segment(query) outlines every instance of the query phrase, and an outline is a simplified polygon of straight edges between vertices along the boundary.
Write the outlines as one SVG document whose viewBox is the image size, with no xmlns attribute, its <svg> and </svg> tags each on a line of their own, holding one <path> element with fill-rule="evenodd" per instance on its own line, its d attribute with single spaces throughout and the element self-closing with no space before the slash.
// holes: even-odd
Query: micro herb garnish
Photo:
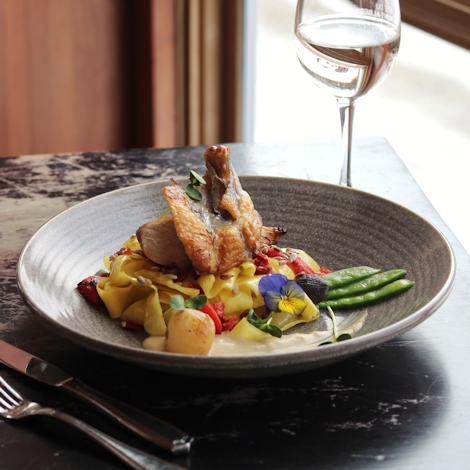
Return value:
<svg viewBox="0 0 470 470">
<path fill-rule="evenodd" d="M 267 333 L 278 338 L 281 338 L 283 333 L 281 329 L 277 326 L 271 324 L 273 317 L 271 313 L 266 319 L 262 319 L 257 316 L 253 309 L 249 310 L 247 318 L 248 322 L 262 331 Z"/>
<path fill-rule="evenodd" d="M 168 208 L 156 219 L 159 220 L 163 218 L 168 214 L 169 214 L 171 210 L 172 209 Z"/>
<path fill-rule="evenodd" d="M 331 344 L 335 342 L 339 342 L 353 338 L 351 337 L 353 336 L 348 333 L 344 333 L 338 336 L 337 325 L 335 316 L 333 311 L 331 307 L 327 306 L 327 309 L 329 313 L 332 320 L 333 328 L 333 334 L 335 341 L 330 341 L 321 343 L 320 346 L 328 344 Z"/>
<path fill-rule="evenodd" d="M 172 296 L 169 302 L 170 307 L 164 312 L 164 316 L 168 314 L 172 310 L 182 310 L 185 308 L 189 308 L 197 310 L 203 307 L 207 304 L 207 296 L 203 295 L 192 297 L 186 300 L 184 298 L 182 295 L 177 294 L 177 295 Z"/>
<path fill-rule="evenodd" d="M 190 169 L 190 176 L 189 174 L 190 183 L 186 186 L 185 190 L 189 197 L 193 199 L 198 201 L 202 199 L 202 195 L 196 188 L 196 186 L 207 184 L 203 177 L 196 172 Z"/>
</svg>

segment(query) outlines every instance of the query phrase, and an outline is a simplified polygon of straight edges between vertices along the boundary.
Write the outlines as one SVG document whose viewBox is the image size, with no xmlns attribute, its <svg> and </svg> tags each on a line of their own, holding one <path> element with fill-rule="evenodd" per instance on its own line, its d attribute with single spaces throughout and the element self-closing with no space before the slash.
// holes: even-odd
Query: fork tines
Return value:
<svg viewBox="0 0 470 470">
<path fill-rule="evenodd" d="M 23 400 L 24 400 L 22 396 L 18 393 L 6 382 L 4 378 L 0 376 L 0 409 L 7 410 L 20 405 Z"/>
</svg>

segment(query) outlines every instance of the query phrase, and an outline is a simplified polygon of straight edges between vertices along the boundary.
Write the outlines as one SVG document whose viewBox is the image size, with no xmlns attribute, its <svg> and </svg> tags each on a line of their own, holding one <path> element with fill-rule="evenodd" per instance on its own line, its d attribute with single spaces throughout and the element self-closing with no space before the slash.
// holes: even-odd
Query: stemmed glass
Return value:
<svg viewBox="0 0 470 470">
<path fill-rule="evenodd" d="M 327 91 L 335 97 L 339 105 L 341 126 L 343 160 L 340 178 L 340 185 L 351 186 L 351 154 L 353 119 L 355 100 L 379 85 L 389 74 L 399 49 L 401 24 L 399 0 L 298 0 L 295 21 L 295 31 L 297 55 L 302 66 L 312 77 L 319 88 Z"/>
</svg>

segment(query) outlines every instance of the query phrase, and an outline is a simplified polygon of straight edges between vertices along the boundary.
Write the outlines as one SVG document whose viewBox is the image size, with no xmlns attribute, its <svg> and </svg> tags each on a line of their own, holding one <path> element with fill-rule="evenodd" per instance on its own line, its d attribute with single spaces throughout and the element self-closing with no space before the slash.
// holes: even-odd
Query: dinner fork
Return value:
<svg viewBox="0 0 470 470">
<path fill-rule="evenodd" d="M 36 402 L 30 401 L 21 395 L 0 376 L 0 418 L 16 420 L 36 415 L 44 415 L 56 418 L 73 426 L 91 438 L 128 465 L 133 469 L 142 470 L 154 469 L 157 470 L 183 470 L 182 467 L 158 458 L 115 439 L 71 415 L 53 408 L 45 407 Z"/>
</svg>

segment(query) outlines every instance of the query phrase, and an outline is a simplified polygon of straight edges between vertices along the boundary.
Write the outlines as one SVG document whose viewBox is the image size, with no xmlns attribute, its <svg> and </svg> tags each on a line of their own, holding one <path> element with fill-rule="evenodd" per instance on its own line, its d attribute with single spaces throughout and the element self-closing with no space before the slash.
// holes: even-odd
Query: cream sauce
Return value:
<svg viewBox="0 0 470 470">
<path fill-rule="evenodd" d="M 230 333 L 225 333 L 215 336 L 213 344 L 209 354 L 212 357 L 246 355 L 289 353 L 305 350 L 305 349 L 318 347 L 321 343 L 332 339 L 332 330 L 325 331 L 316 331 L 306 334 L 299 333 L 285 334 L 281 338 L 269 337 L 260 341 L 245 339 L 232 336 Z M 142 345 L 144 349 L 163 352 L 165 349 L 165 340 L 164 336 L 150 336 L 143 341 Z M 353 336 L 361 329 L 367 316 L 367 310 L 364 310 L 354 322 L 346 328 L 342 329 L 338 329 L 338 334 L 349 334 Z"/>
</svg>

